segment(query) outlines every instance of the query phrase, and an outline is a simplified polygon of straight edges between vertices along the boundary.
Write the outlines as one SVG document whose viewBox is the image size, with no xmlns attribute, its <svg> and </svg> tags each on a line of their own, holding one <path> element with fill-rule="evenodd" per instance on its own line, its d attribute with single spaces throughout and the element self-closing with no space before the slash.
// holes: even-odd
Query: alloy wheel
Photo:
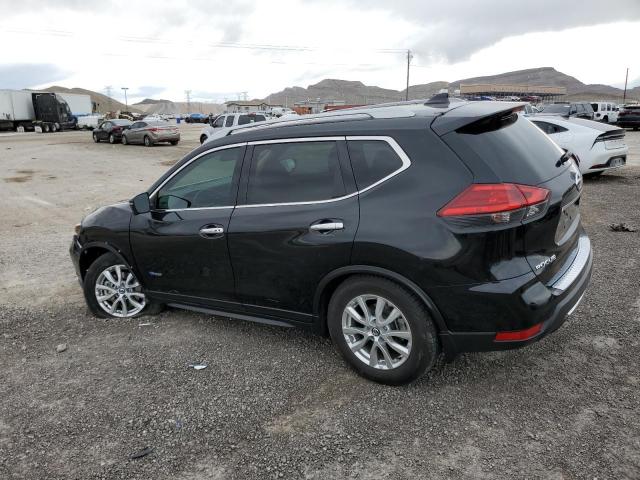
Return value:
<svg viewBox="0 0 640 480">
<path fill-rule="evenodd" d="M 96 299 L 101 308 L 110 315 L 123 318 L 134 316 L 139 313 L 145 308 L 146 302 L 146 298 L 139 283 L 130 268 L 121 264 L 119 265 L 113 265 L 103 270 L 97 278 L 95 286 L 95 293 Z"/>
<path fill-rule="evenodd" d="M 370 367 L 385 370 L 397 368 L 407 360 L 411 351 L 412 337 L 410 326 L 403 313 L 390 301 L 378 295 L 361 295 L 349 301 L 343 312 L 342 319 L 342 332 L 347 345 L 358 359 Z"/>
</svg>

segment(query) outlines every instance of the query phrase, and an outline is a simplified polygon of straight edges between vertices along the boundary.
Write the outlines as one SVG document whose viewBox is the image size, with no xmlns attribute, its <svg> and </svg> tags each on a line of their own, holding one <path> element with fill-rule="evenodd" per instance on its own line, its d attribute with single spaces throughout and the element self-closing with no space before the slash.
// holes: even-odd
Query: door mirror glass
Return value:
<svg viewBox="0 0 640 480">
<path fill-rule="evenodd" d="M 135 196 L 130 202 L 132 209 L 134 214 L 138 215 L 139 214 L 148 213 L 150 210 L 150 204 L 149 195 L 146 191 Z"/>
</svg>

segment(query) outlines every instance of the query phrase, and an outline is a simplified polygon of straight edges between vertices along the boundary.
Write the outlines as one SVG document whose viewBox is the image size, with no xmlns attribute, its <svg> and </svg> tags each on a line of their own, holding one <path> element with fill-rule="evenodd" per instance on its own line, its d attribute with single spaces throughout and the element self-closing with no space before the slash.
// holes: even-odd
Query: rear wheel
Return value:
<svg viewBox="0 0 640 480">
<path fill-rule="evenodd" d="M 116 139 L 114 135 L 112 134 L 110 134 L 108 139 L 110 144 L 114 144 L 116 143 Z"/>
<path fill-rule="evenodd" d="M 178 144 L 180 142 L 176 140 L 172 141 L 170 141 L 170 144 L 174 146 Z"/>
<path fill-rule="evenodd" d="M 328 326 L 331 337 L 341 354 L 359 374 L 373 381 L 391 385 L 401 385 L 415 380 L 433 367 L 439 353 L 439 347 L 436 329 L 424 305 L 420 300 L 396 283 L 386 279 L 370 276 L 357 276 L 346 280 L 336 291 L 330 300 L 327 317 Z"/>
<path fill-rule="evenodd" d="M 58 131 L 59 129 L 59 127 L 57 123 L 54 123 L 51 127 L 51 131 L 54 133 Z"/>
<path fill-rule="evenodd" d="M 149 136 L 145 136 L 144 139 L 144 144 L 146 147 L 150 147 L 153 146 L 153 142 L 151 140 Z"/>
<path fill-rule="evenodd" d="M 44 133 L 49 133 L 50 131 L 50 125 L 46 123 L 42 125 L 42 129 Z"/>
<path fill-rule="evenodd" d="M 603 122 L 605 123 L 609 123 L 609 119 L 608 116 L 606 116 L 603 118 Z"/>
<path fill-rule="evenodd" d="M 117 256 L 111 253 L 105 253 L 96 260 L 88 269 L 84 281 L 84 294 L 88 307 L 94 315 L 103 318 L 133 318 L 146 313 L 151 314 L 160 313 L 162 305 L 150 301 L 144 293 L 141 286 L 130 267 L 122 262 Z"/>
</svg>

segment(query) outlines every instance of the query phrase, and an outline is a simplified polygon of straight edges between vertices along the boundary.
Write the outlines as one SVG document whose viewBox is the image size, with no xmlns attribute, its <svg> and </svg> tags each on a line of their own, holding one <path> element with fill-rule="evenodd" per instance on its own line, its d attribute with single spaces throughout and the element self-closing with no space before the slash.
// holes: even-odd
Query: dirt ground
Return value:
<svg viewBox="0 0 640 480">
<path fill-rule="evenodd" d="M 610 232 L 609 223 L 626 222 L 640 228 L 640 132 L 626 132 L 631 154 L 628 168 L 585 182 L 582 216 L 595 251 L 593 281 L 582 304 L 561 329 L 537 344 L 518 351 L 464 355 L 405 388 L 384 387 L 361 379 L 348 369 L 328 340 L 298 330 L 265 326 L 176 310 L 131 321 L 97 319 L 88 314 L 67 252 L 75 223 L 98 206 L 129 198 L 140 192 L 197 143 L 200 126 L 181 125 L 183 141 L 175 148 L 93 144 L 88 131 L 51 134 L 0 134 L 0 191 L 4 203 L 0 216 L 0 479 L 140 479 L 389 478 L 470 479 L 507 478 L 550 479 L 640 479 L 640 233 Z M 208 367 L 197 372 L 188 365 L 204 362 Z M 150 453 L 134 460 L 130 457 L 146 448 Z M 58 354 L 55 347 L 64 342 L 68 349 Z"/>
</svg>

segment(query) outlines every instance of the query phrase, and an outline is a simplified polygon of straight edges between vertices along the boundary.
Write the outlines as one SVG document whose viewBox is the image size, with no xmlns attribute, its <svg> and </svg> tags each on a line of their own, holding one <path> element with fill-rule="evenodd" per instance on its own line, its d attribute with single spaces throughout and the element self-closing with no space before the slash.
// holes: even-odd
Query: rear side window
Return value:
<svg viewBox="0 0 640 480">
<path fill-rule="evenodd" d="M 248 204 L 265 204 L 303 202 L 325 200 L 340 197 L 346 193 L 341 173 L 336 142 L 331 141 L 319 142 L 310 142 L 275 143 L 255 146 L 249 177 L 247 200 Z"/>
<path fill-rule="evenodd" d="M 358 190 L 362 190 L 383 179 L 402 167 L 403 163 L 399 156 L 394 150 L 386 141 L 378 140 L 348 140 L 348 146 L 349 154 L 357 185 Z"/>
<path fill-rule="evenodd" d="M 533 120 L 532 122 L 539 128 L 548 135 L 567 131 L 567 129 L 561 126 L 541 121 Z"/>
<path fill-rule="evenodd" d="M 262 115 L 240 115 L 239 119 L 238 120 L 238 125 L 243 125 L 252 123 L 256 122 L 265 121 L 265 117 Z"/>
<path fill-rule="evenodd" d="M 527 119 L 516 114 L 493 117 L 476 122 L 444 136 L 443 138 L 467 165 L 475 167 L 478 163 L 478 157 L 501 181 L 535 185 L 555 177 L 568 167 L 569 161 L 558 166 L 558 160 L 564 152 L 553 141 Z"/>
</svg>

